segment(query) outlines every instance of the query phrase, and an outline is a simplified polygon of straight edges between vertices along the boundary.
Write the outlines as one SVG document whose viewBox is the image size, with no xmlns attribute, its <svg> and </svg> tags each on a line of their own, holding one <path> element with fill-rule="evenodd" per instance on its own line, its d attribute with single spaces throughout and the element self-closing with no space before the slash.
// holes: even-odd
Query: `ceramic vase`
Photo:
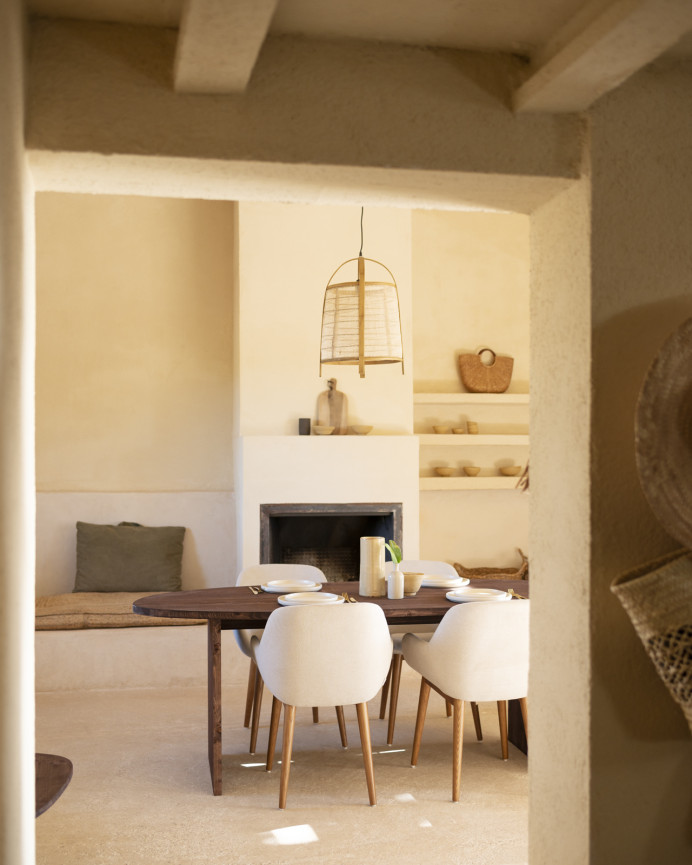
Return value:
<svg viewBox="0 0 692 865">
<path fill-rule="evenodd" d="M 387 577 L 387 597 L 391 599 L 402 599 L 404 596 L 404 573 L 400 570 L 397 564 Z"/>
<path fill-rule="evenodd" d="M 363 596 L 376 597 L 386 596 L 385 567 L 385 539 L 381 537 L 360 537 L 360 561 L 359 594 Z"/>
</svg>

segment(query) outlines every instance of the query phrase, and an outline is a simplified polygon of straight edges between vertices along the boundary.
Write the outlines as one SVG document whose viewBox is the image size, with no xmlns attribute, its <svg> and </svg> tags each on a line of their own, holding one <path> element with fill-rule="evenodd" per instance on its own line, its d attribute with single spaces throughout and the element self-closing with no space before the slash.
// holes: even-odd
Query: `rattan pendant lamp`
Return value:
<svg viewBox="0 0 692 865">
<path fill-rule="evenodd" d="M 363 208 L 361 208 L 361 247 L 358 257 L 347 260 L 334 271 L 325 290 L 322 318 L 320 360 L 320 375 L 323 364 L 358 365 L 361 379 L 365 376 L 365 365 L 376 364 L 401 363 L 402 375 L 404 371 L 402 336 L 398 292 L 394 276 L 386 266 L 376 260 L 363 257 Z M 343 274 L 337 280 L 337 275 L 343 270 Z"/>
</svg>

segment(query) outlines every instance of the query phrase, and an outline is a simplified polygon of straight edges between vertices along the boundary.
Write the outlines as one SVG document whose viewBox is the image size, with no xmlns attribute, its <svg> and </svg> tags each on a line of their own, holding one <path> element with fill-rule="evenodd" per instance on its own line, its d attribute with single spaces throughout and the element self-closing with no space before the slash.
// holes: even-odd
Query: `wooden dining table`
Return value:
<svg viewBox="0 0 692 865">
<path fill-rule="evenodd" d="M 160 617 L 206 619 L 208 642 L 207 660 L 208 682 L 208 753 L 213 795 L 222 795 L 221 664 L 221 630 L 262 629 L 272 612 L 280 608 L 278 593 L 268 592 L 253 593 L 247 585 L 230 587 L 172 592 L 142 597 L 133 604 L 133 611 L 142 615 Z M 324 583 L 323 590 L 339 595 L 345 593 L 357 602 L 374 603 L 381 607 L 389 624 L 396 625 L 437 624 L 456 602 L 448 601 L 445 588 L 423 587 L 413 596 L 397 600 L 384 597 L 360 596 L 358 581 Z M 528 599 L 528 580 L 509 581 L 505 580 L 478 579 L 470 581 L 472 586 L 511 590 Z M 513 712 L 510 704 L 510 739 L 521 747 L 523 730 L 513 730 L 521 721 L 520 712 Z"/>
</svg>

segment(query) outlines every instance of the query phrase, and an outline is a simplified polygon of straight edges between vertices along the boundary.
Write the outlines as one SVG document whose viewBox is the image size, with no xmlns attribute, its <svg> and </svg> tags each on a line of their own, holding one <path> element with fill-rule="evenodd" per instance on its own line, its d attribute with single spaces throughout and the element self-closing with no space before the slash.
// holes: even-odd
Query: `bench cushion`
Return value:
<svg viewBox="0 0 692 865">
<path fill-rule="evenodd" d="M 118 525 L 100 525 L 78 521 L 76 525 L 77 536 L 75 592 L 105 592 L 112 593 L 128 591 L 145 594 L 181 590 L 181 579 L 183 546 L 185 527 L 165 526 L 150 527 L 132 523 L 122 523 Z"/>
<path fill-rule="evenodd" d="M 205 620 L 186 618 L 176 618 L 154 617 L 137 614 L 132 611 L 133 602 L 143 597 L 143 592 L 74 592 L 65 594 L 37 597 L 36 602 L 36 630 L 71 630 L 89 628 L 113 628 L 204 624 Z"/>
</svg>

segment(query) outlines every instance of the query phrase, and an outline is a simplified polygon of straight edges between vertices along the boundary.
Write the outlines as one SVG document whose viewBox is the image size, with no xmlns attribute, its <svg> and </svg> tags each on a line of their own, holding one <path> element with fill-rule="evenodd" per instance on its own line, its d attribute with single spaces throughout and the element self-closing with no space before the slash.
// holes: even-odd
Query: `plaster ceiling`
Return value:
<svg viewBox="0 0 692 865">
<path fill-rule="evenodd" d="M 32 15 L 174 28 L 179 30 L 174 85 L 181 92 L 216 93 L 240 93 L 246 88 L 265 38 L 287 34 L 312 39 L 355 39 L 478 52 L 519 54 L 527 60 L 525 78 L 517 84 L 513 102 L 516 111 L 580 111 L 645 65 L 668 51 L 690 56 L 692 39 L 681 38 L 692 32 L 692 2 L 686 0 L 456 0 L 237 0 L 26 0 Z"/>
</svg>

